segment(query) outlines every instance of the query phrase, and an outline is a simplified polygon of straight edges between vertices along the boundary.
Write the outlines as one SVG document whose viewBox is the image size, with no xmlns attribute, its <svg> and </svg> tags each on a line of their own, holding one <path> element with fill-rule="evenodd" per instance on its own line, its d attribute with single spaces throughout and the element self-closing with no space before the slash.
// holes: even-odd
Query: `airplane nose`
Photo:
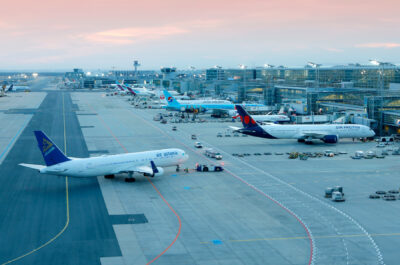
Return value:
<svg viewBox="0 0 400 265">
<path fill-rule="evenodd" d="M 180 159 L 182 163 L 188 160 L 189 156 L 185 153 L 184 152 L 181 159 Z"/>
</svg>

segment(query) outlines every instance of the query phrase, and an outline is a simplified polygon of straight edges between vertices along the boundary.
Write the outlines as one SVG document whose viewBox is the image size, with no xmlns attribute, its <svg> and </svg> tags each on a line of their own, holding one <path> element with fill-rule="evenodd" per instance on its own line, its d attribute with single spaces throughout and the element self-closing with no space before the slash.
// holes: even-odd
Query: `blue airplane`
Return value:
<svg viewBox="0 0 400 265">
<path fill-rule="evenodd" d="M 206 112 L 212 110 L 235 110 L 235 104 L 229 101 L 225 100 L 203 99 L 205 100 L 182 100 L 178 101 L 166 90 L 163 91 L 167 104 L 166 108 L 170 110 L 182 111 L 189 112 Z M 256 107 L 261 107 L 265 105 L 260 104 L 242 104 L 245 106 Z"/>
</svg>

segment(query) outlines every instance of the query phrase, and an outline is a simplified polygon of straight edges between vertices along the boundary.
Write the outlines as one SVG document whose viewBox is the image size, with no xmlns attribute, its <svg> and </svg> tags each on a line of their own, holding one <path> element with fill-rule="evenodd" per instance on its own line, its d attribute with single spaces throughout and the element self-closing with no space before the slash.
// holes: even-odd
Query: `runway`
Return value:
<svg viewBox="0 0 400 265">
<path fill-rule="evenodd" d="M 49 92 L 3 162 L 0 167 L 1 176 L 0 181 L 0 246 L 0 263 L 4 264 L 15 259 L 17 264 L 100 264 L 100 257 L 115 256 L 121 255 L 111 223 L 96 179 L 85 180 L 68 178 L 67 190 L 65 177 L 58 177 L 42 175 L 31 170 L 18 166 L 20 162 L 42 164 L 44 163 L 33 134 L 33 130 L 43 130 L 53 139 L 62 150 L 66 149 L 68 155 L 79 157 L 88 157 L 88 151 L 82 135 L 80 126 L 76 117 L 69 93 L 57 92 Z M 17 259 L 35 249 L 37 250 L 22 258 Z M 66 146 L 64 146 L 64 135 L 66 135 Z M 66 193 L 68 189 L 68 198 Z"/>
</svg>

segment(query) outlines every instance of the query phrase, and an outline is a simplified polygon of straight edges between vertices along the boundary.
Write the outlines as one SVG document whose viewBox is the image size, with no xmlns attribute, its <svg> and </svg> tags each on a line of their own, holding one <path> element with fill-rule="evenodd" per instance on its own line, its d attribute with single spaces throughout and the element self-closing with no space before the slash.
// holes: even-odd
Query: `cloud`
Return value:
<svg viewBox="0 0 400 265">
<path fill-rule="evenodd" d="M 13 28 L 13 26 L 11 24 L 7 23 L 2 20 L 0 20 L 0 29 L 5 30 L 9 30 Z"/>
<path fill-rule="evenodd" d="M 122 45 L 129 44 L 141 41 L 151 40 L 163 38 L 169 36 L 187 33 L 190 31 L 181 27 L 171 26 L 160 26 L 158 27 L 134 27 L 114 29 L 105 31 L 98 32 L 86 35 L 82 35 L 84 39 L 90 42 L 97 43 L 101 43 L 118 44 Z"/>
<path fill-rule="evenodd" d="M 355 45 L 355 47 L 360 48 L 388 48 L 386 49 L 394 48 L 398 48 L 400 47 L 400 43 L 389 42 L 387 43 L 369 43 L 359 44 Z"/>
<path fill-rule="evenodd" d="M 186 22 L 185 25 L 186 25 L 191 28 L 196 29 L 205 29 L 218 28 L 224 25 L 225 23 L 225 21 L 221 19 L 210 19 L 204 20 L 204 19 L 202 20 L 195 20 Z"/>
<path fill-rule="evenodd" d="M 344 50 L 336 48 L 325 48 L 323 49 L 330 52 L 334 52 L 339 53 L 344 52 Z"/>
</svg>

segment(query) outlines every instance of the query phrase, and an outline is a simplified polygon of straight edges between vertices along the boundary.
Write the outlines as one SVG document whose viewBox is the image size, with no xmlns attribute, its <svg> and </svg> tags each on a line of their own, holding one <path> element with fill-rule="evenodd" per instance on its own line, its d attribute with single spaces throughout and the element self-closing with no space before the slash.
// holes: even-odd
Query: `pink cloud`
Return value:
<svg viewBox="0 0 400 265">
<path fill-rule="evenodd" d="M 184 65 L 197 63 L 205 65 L 212 64 L 227 64 L 235 65 L 249 61 L 262 64 L 265 56 L 273 64 L 283 63 L 288 58 L 286 63 L 300 64 L 323 50 L 319 61 L 360 60 L 371 57 L 369 48 L 376 48 L 374 56 L 381 58 L 390 53 L 390 60 L 399 61 L 400 56 L 396 49 L 400 44 L 397 39 L 387 44 L 381 40 L 389 40 L 400 32 L 396 26 L 400 21 L 398 11 L 400 7 L 400 0 L 381 0 L 380 5 L 374 0 L 292 0 L 288 1 L 276 0 L 206 0 L 198 1 L 176 0 L 148 0 L 144 1 L 126 0 L 39 0 L 35 1 L 21 0 L 3 2 L 4 13 L 0 19 L 0 32 L 3 40 L 0 44 L 0 49 L 8 52 L 0 54 L 0 67 L 21 66 L 26 62 L 54 65 L 66 65 L 68 61 L 76 65 L 97 67 L 102 57 L 106 64 L 113 60 L 112 65 L 125 64 L 127 53 L 136 54 L 143 59 L 143 65 L 149 61 L 155 66 L 172 61 Z M 215 62 L 205 59 L 204 55 L 217 58 Z M 358 47 L 357 53 L 346 47 Z M 112 49 L 116 46 L 125 45 L 123 49 Z M 377 43 L 370 43 L 372 35 Z M 159 48 L 168 46 L 168 52 Z M 367 15 L 374 11 L 373 18 Z"/>
<path fill-rule="evenodd" d="M 172 26 L 162 26 L 158 27 L 135 27 L 114 29 L 105 31 L 102 31 L 86 35 L 83 35 L 84 39 L 90 42 L 106 43 L 115 44 L 121 44 L 119 45 L 129 44 L 141 41 L 151 40 L 158 39 L 169 36 L 187 33 L 190 32 L 186 29 Z"/>
<path fill-rule="evenodd" d="M 344 52 L 344 50 L 336 48 L 324 48 L 324 50 L 331 52 L 336 52 L 337 53 Z"/>
<path fill-rule="evenodd" d="M 400 47 L 400 43 L 389 42 L 387 43 L 369 43 L 359 44 L 355 45 L 355 47 L 360 48 L 388 48 L 388 49 L 392 48 L 396 48 Z"/>
</svg>

